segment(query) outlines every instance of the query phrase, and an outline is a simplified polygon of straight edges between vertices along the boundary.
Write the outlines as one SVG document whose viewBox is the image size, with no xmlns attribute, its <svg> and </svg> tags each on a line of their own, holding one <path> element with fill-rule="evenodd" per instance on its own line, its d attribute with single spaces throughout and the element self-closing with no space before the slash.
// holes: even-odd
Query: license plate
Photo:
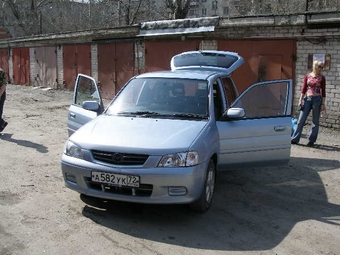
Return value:
<svg viewBox="0 0 340 255">
<path fill-rule="evenodd" d="M 92 172 L 92 181 L 102 183 L 110 184 L 120 186 L 139 187 L 139 182 L 140 178 L 139 176 L 131 175 L 125 175 L 112 173 L 100 172 Z"/>
</svg>

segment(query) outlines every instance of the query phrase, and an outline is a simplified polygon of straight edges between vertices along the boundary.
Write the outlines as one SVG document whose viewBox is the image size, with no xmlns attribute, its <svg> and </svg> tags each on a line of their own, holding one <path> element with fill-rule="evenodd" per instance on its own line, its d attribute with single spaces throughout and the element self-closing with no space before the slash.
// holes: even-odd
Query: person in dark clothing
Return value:
<svg viewBox="0 0 340 255">
<path fill-rule="evenodd" d="M 7 86 L 6 74 L 4 70 L 0 68 L 0 132 L 2 132 L 4 130 L 8 123 L 2 118 L 4 103 L 6 99 L 6 84 Z"/>
</svg>

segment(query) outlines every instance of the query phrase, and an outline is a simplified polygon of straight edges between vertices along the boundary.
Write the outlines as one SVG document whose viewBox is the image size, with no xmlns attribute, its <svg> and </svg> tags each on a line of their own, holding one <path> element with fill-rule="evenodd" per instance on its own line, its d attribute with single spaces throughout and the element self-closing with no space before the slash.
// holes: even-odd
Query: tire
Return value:
<svg viewBox="0 0 340 255">
<path fill-rule="evenodd" d="M 202 213 L 206 212 L 210 207 L 212 203 L 213 196 L 215 187 L 216 173 L 216 168 L 213 160 L 211 158 L 210 160 L 207 169 L 207 173 L 206 175 L 204 184 L 200 198 L 196 201 L 194 203 L 190 204 L 190 208 L 195 211 Z"/>
</svg>

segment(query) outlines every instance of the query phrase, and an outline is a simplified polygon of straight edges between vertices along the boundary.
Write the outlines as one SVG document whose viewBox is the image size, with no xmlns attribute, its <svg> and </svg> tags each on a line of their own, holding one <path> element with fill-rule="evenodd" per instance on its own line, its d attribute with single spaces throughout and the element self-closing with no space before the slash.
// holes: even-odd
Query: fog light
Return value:
<svg viewBox="0 0 340 255">
<path fill-rule="evenodd" d="M 66 180 L 70 181 L 71 182 L 76 183 L 77 181 L 76 180 L 76 176 L 75 176 L 71 174 L 65 173 Z"/>
<path fill-rule="evenodd" d="M 186 195 L 187 191 L 185 187 L 169 187 L 168 190 L 169 195 L 172 196 L 181 196 Z"/>
</svg>

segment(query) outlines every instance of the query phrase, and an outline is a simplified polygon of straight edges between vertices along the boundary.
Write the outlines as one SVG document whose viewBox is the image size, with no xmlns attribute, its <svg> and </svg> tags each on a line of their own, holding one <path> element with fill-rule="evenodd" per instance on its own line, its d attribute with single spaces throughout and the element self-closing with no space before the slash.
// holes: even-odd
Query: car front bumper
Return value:
<svg viewBox="0 0 340 255">
<path fill-rule="evenodd" d="M 139 203 L 162 204 L 179 204 L 192 203 L 200 197 L 205 178 L 206 168 L 205 163 L 191 167 L 167 168 L 162 168 L 156 167 L 152 168 L 120 167 L 114 167 L 95 163 L 73 158 L 63 154 L 61 162 L 61 167 L 64 180 L 65 186 L 73 190 L 86 195 L 106 199 Z M 138 188 L 113 185 L 95 182 L 91 180 L 92 171 L 98 171 L 108 173 L 136 175 L 140 177 L 140 184 Z"/>
</svg>

